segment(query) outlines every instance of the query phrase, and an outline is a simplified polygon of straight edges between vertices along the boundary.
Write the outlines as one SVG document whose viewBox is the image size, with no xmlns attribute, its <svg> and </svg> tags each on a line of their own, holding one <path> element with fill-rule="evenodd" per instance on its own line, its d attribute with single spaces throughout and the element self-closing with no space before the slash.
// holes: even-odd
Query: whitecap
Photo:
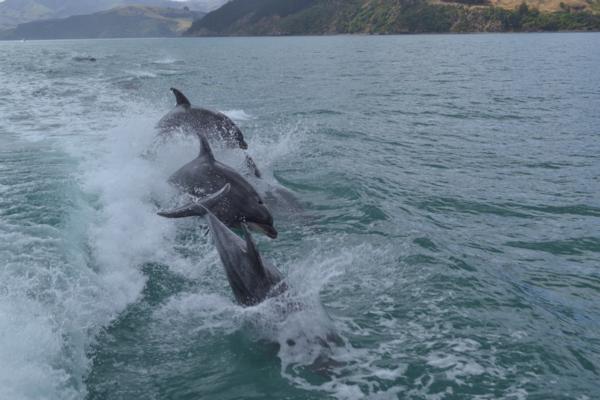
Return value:
<svg viewBox="0 0 600 400">
<path fill-rule="evenodd" d="M 144 70 L 127 70 L 126 73 L 134 77 L 139 78 L 157 78 L 158 76 L 155 72 Z"/>
<path fill-rule="evenodd" d="M 235 121 L 248 121 L 254 119 L 252 115 L 247 113 L 243 110 L 238 109 L 235 109 L 231 110 L 226 110 L 221 112 L 226 115 L 230 118 Z"/>
</svg>

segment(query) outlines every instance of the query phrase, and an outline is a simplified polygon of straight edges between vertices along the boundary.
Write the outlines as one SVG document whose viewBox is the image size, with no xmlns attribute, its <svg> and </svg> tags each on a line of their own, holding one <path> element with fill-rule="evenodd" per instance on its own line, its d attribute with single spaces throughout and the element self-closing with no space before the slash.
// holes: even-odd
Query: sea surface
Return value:
<svg viewBox="0 0 600 400">
<path fill-rule="evenodd" d="M 96 400 L 165 399 L 554 399 L 593 400 L 600 396 L 600 33 L 581 34 L 520 34 L 42 41 L 0 42 L 0 399 Z M 264 193 L 274 186 L 289 189 L 303 209 L 274 209 L 278 240 L 254 234 L 263 256 L 281 269 L 291 287 L 286 300 L 303 305 L 294 312 L 282 312 L 277 298 L 247 309 L 236 305 L 212 241 L 201 219 L 163 220 L 154 213 L 182 200 L 167 182 L 169 175 L 198 154 L 198 142 L 182 135 L 157 144 L 155 123 L 175 105 L 169 87 L 180 88 L 194 104 L 225 112 L 241 126 L 249 144 L 249 152 L 264 173 L 263 181 L 251 181 Z M 245 173 L 242 150 L 217 149 L 217 158 Z"/>
</svg>

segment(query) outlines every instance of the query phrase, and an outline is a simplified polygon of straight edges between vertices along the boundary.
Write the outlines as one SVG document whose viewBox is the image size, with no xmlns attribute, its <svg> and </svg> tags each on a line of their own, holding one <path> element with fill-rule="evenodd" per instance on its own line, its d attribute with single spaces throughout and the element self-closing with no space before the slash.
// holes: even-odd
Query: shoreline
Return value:
<svg viewBox="0 0 600 400">
<path fill-rule="evenodd" d="M 223 38 L 297 38 L 308 37 L 312 38 L 323 37 L 341 37 L 345 36 L 352 37 L 382 37 L 405 36 L 435 36 L 433 35 L 446 36 L 486 35 L 531 34 L 589 34 L 600 33 L 600 30 L 557 30 L 555 31 L 542 30 L 538 31 L 494 31 L 450 32 L 429 32 L 407 33 L 338 33 L 316 34 L 311 34 L 261 35 L 186 35 L 178 36 L 126 37 L 98 38 L 94 37 L 86 38 L 43 38 L 29 39 L 25 38 L 21 39 L 0 39 L 0 43 L 5 42 L 17 42 L 24 43 L 29 42 L 52 41 L 105 40 L 129 40 L 184 39 L 200 39 L 204 38 L 208 39 Z"/>
</svg>

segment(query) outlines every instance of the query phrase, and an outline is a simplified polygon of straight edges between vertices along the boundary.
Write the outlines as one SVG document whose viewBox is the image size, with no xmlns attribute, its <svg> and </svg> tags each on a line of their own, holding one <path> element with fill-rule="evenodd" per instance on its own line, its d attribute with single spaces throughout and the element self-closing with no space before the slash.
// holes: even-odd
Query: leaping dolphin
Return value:
<svg viewBox="0 0 600 400">
<path fill-rule="evenodd" d="M 174 217 L 199 216 L 205 216 L 216 247 L 225 270 L 227 278 L 236 300 L 240 305 L 247 306 L 255 305 L 263 301 L 268 297 L 278 295 L 287 289 L 280 271 L 271 264 L 263 260 L 259 253 L 247 228 L 245 223 L 240 224 L 244 239 L 243 240 L 222 223 L 209 209 L 223 201 L 231 189 L 231 184 L 228 183 L 219 191 L 193 203 L 184 210 L 175 211 L 170 215 Z M 165 216 L 163 212 L 158 215 Z"/>
<path fill-rule="evenodd" d="M 270 298 L 277 297 L 288 290 L 288 286 L 283 277 L 282 273 L 272 264 L 262 258 L 245 224 L 241 224 L 243 239 L 234 233 L 209 211 L 205 209 L 204 213 L 215 245 L 224 268 L 230 286 L 237 303 L 243 306 L 254 306 Z M 319 373 L 328 372 L 331 367 L 344 365 L 331 357 L 332 345 L 343 345 L 343 339 L 333 330 L 325 330 L 314 335 L 315 332 L 297 332 L 293 337 L 288 337 L 284 345 L 291 347 L 296 346 L 296 339 L 317 342 L 320 346 L 319 355 L 311 365 Z M 304 310 L 304 305 L 296 301 L 292 302 L 285 298 L 281 310 L 283 315 Z M 198 206 L 202 207 L 219 202 L 223 195 L 228 189 L 224 188 L 219 192 L 210 196 Z"/>
<path fill-rule="evenodd" d="M 240 228 L 243 221 L 251 227 L 258 229 L 271 238 L 276 238 L 278 233 L 273 224 L 273 217 L 260 196 L 249 182 L 244 179 L 238 172 L 216 160 L 206 137 L 200 133 L 200 152 L 197 158 L 193 160 L 178 170 L 169 178 L 169 182 L 192 196 L 201 199 L 229 184 L 230 188 L 222 196 L 222 200 L 217 204 L 207 206 L 209 210 L 228 226 L 234 228 Z M 204 212 L 197 202 L 192 202 L 182 207 L 174 210 L 159 212 L 161 216 L 169 218 L 178 218 L 190 216 L 203 216 Z"/>
<path fill-rule="evenodd" d="M 231 288 L 236 300 L 240 305 L 247 306 L 255 305 L 263 301 L 268 297 L 276 296 L 287 289 L 280 271 L 270 263 L 262 259 L 245 224 L 241 224 L 244 241 L 229 229 L 217 218 L 210 211 L 206 215 L 207 222 L 224 268 Z"/>
<path fill-rule="evenodd" d="M 222 113 L 215 111 L 193 106 L 184 94 L 176 88 L 170 88 L 176 99 L 176 107 L 162 118 L 158 123 L 158 127 L 162 134 L 165 134 L 176 129 L 180 129 L 187 133 L 202 134 L 206 135 L 210 138 L 218 138 L 225 142 L 228 147 L 239 147 L 243 149 L 247 149 L 247 144 L 244 139 L 242 132 L 229 117 Z"/>
<path fill-rule="evenodd" d="M 180 130 L 186 133 L 199 135 L 203 134 L 212 139 L 219 139 L 225 143 L 229 148 L 240 148 L 246 150 L 248 146 L 239 127 L 228 117 L 224 114 L 219 112 L 194 106 L 191 103 L 183 93 L 177 89 L 171 88 L 176 100 L 176 107 L 168 113 L 159 121 L 157 126 L 162 137 L 175 130 Z M 250 156 L 246 155 L 246 164 L 256 177 L 261 177 L 260 171 Z"/>
<path fill-rule="evenodd" d="M 190 215 L 205 216 L 212 237 L 225 271 L 228 282 L 237 303 L 245 307 L 257 305 L 269 298 L 277 297 L 288 290 L 288 285 L 284 280 L 281 272 L 272 264 L 262 258 L 244 222 L 240 225 L 243 235 L 243 239 L 238 236 L 217 218 L 209 209 L 220 203 L 225 195 L 230 191 L 231 185 L 227 184 L 221 190 L 194 203 L 195 213 Z M 317 373 L 329 373 L 332 367 L 337 367 L 345 365 L 332 358 L 332 345 L 343 345 L 344 341 L 335 331 L 329 329 L 322 332 L 297 332 L 280 344 L 290 347 L 295 347 L 297 339 L 318 344 L 321 348 L 318 355 L 310 365 Z M 298 302 L 284 302 L 284 307 L 279 309 L 286 315 L 291 312 L 297 312 L 305 309 L 303 304 Z"/>
</svg>

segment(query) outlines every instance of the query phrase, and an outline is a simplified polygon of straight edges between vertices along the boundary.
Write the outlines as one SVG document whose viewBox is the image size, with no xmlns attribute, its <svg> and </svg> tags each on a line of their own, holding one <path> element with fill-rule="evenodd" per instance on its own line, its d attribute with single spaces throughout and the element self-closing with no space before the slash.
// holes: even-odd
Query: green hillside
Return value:
<svg viewBox="0 0 600 400">
<path fill-rule="evenodd" d="M 141 6 L 165 8 L 182 8 L 186 6 L 191 9 L 197 11 L 209 11 L 222 4 L 225 0 L 188 0 L 184 3 L 170 0 L 5 0 L 0 2 L 0 30 L 13 28 L 20 24 L 45 19 L 55 19 L 64 18 L 76 15 L 84 15 L 104 11 L 118 7 L 131 6 Z"/>
<path fill-rule="evenodd" d="M 200 18 L 205 14 L 184 9 L 164 8 L 137 6 L 126 6 L 87 15 L 72 16 L 68 18 L 38 21 L 21 24 L 11 30 L 0 32 L 0 39 L 57 39 L 90 38 L 143 37 L 154 37 L 177 36 L 190 27 L 193 20 Z"/>
<path fill-rule="evenodd" d="M 208 14 L 201 20 L 195 21 L 186 35 L 290 35 L 313 34 L 362 33 L 379 34 L 441 32 L 483 32 L 528 31 L 589 30 L 600 30 L 600 17 L 597 13 L 598 0 L 565 0 L 553 11 L 542 11 L 525 3 L 518 3 L 514 8 L 508 0 L 495 0 L 494 5 L 488 0 L 461 0 L 457 2 L 428 0 L 235 0 Z"/>
</svg>

